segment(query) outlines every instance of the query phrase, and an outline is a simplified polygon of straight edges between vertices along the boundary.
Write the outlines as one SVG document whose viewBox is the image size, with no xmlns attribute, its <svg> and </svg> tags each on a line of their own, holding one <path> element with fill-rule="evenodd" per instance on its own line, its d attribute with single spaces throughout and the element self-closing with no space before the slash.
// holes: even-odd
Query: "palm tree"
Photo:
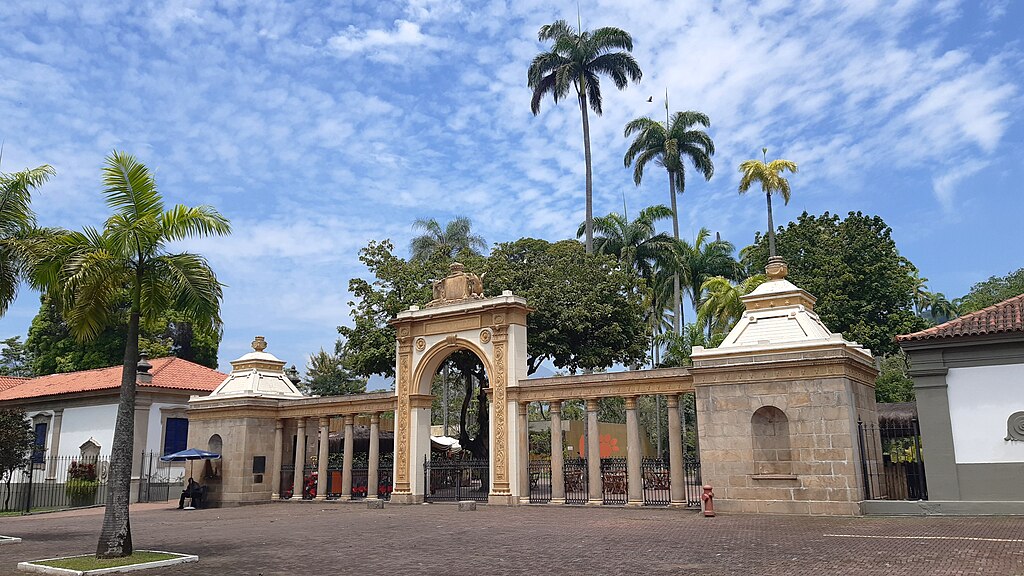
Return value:
<svg viewBox="0 0 1024 576">
<path fill-rule="evenodd" d="M 748 160 L 741 163 L 739 170 L 743 175 L 739 187 L 739 194 L 746 193 L 754 182 L 760 182 L 766 195 L 768 219 L 769 255 L 771 259 L 776 257 L 774 224 L 773 219 L 771 197 L 773 193 L 779 193 L 787 205 L 790 198 L 791 191 L 789 181 L 780 174 L 787 170 L 792 173 L 797 173 L 798 169 L 797 164 L 791 161 L 783 159 L 777 159 L 768 164 L 766 158 L 767 148 L 762 148 L 763 160 L 759 161 L 755 159 Z"/>
<path fill-rule="evenodd" d="M 89 226 L 80 232 L 62 232 L 52 239 L 37 268 L 34 284 L 57 296 L 63 307 L 63 316 L 74 336 L 80 340 L 91 340 L 106 328 L 118 325 L 121 300 L 127 295 L 129 313 L 119 401 L 110 459 L 109 492 L 101 534 L 97 548 L 97 558 L 129 556 L 133 549 L 129 518 L 129 499 L 140 322 L 153 321 L 172 307 L 194 326 L 215 331 L 221 324 L 219 312 L 223 289 L 204 257 L 193 253 L 168 253 L 166 244 L 188 238 L 227 235 L 230 231 L 228 220 L 212 207 L 178 205 L 166 211 L 151 171 L 131 155 L 115 151 L 107 157 L 103 177 L 107 205 L 113 212 L 101 231 Z"/>
<path fill-rule="evenodd" d="M 642 76 L 642 71 L 630 53 L 633 47 L 631 35 L 619 28 L 605 27 L 592 31 L 572 27 L 563 19 L 542 27 L 538 33 L 538 42 L 552 41 L 551 50 L 537 55 L 528 70 L 528 85 L 532 90 L 531 109 L 534 115 L 539 114 L 541 101 L 549 92 L 556 103 L 567 96 L 574 88 L 582 118 L 585 163 L 586 215 L 585 245 L 587 253 L 593 253 L 593 195 L 592 164 L 588 107 L 598 115 L 603 113 L 600 83 L 600 75 L 608 75 L 619 90 L 624 89 L 630 80 L 637 84 Z"/>
<path fill-rule="evenodd" d="M 656 267 L 670 262 L 672 258 L 674 240 L 664 233 L 656 233 L 655 226 L 658 221 L 671 217 L 672 213 L 670 209 L 662 204 L 643 209 L 635 220 L 629 222 L 625 216 L 617 213 L 611 213 L 606 216 L 594 218 L 593 230 L 598 236 L 594 238 L 594 248 L 599 253 L 614 255 L 625 268 L 632 270 L 650 284 L 653 280 Z M 586 223 L 582 223 L 577 232 L 577 237 L 584 236 Z"/>
<path fill-rule="evenodd" d="M 920 276 L 920 272 L 915 268 L 911 275 L 914 283 L 913 302 L 915 313 L 919 316 L 922 314 L 933 294 L 928 291 L 927 286 L 928 279 Z"/>
<path fill-rule="evenodd" d="M 21 281 L 29 278 L 31 264 L 30 247 L 31 240 L 38 236 L 35 214 L 31 207 L 31 190 L 38 188 L 56 173 L 50 165 L 43 165 L 35 168 L 8 174 L 0 172 L 0 317 L 2 317 L 15 298 Z"/>
<path fill-rule="evenodd" d="M 702 285 L 702 291 L 706 294 L 698 310 L 698 324 L 706 323 L 708 327 L 708 340 L 716 333 L 723 334 L 728 332 L 742 316 L 746 309 L 741 297 L 750 293 L 758 286 L 767 280 L 767 276 L 760 274 L 745 279 L 735 284 L 727 278 L 720 276 L 714 276 L 704 281 Z"/>
<path fill-rule="evenodd" d="M 663 123 L 644 117 L 634 119 L 625 126 L 624 137 L 637 134 L 623 158 L 625 167 L 634 166 L 634 183 L 639 186 L 642 180 L 645 167 L 652 161 L 666 169 L 669 177 L 669 186 L 673 223 L 673 235 L 676 240 L 680 239 L 676 193 L 682 193 L 685 188 L 685 163 L 688 158 L 696 169 L 707 181 L 713 176 L 714 168 L 711 158 L 715 151 L 712 138 L 697 126 L 710 127 L 710 121 L 707 115 L 694 111 L 676 112 Z M 682 301 L 679 277 L 677 273 L 674 277 L 674 291 L 675 333 L 681 333 L 682 315 L 681 311 Z"/>
<path fill-rule="evenodd" d="M 423 230 L 424 233 L 412 239 L 411 244 L 412 259 L 424 261 L 436 255 L 440 255 L 446 259 L 453 259 L 460 253 L 464 251 L 475 254 L 486 248 L 486 243 L 483 237 L 471 233 L 472 223 L 468 217 L 460 216 L 449 222 L 443 227 L 434 219 L 417 219 L 413 225 L 414 229 Z"/>
<path fill-rule="evenodd" d="M 693 242 L 681 241 L 676 245 L 676 260 L 683 293 L 689 295 L 693 309 L 697 310 L 702 299 L 704 282 L 710 277 L 721 276 L 731 280 L 736 280 L 740 277 L 741 267 L 733 256 L 735 249 L 733 244 L 718 237 L 711 241 L 711 232 L 706 228 L 701 228 Z"/>
<path fill-rule="evenodd" d="M 928 309 L 932 317 L 936 322 L 940 321 L 947 321 L 958 316 L 957 304 L 955 300 L 951 303 L 942 292 L 928 293 L 928 298 L 921 310 Z"/>
</svg>

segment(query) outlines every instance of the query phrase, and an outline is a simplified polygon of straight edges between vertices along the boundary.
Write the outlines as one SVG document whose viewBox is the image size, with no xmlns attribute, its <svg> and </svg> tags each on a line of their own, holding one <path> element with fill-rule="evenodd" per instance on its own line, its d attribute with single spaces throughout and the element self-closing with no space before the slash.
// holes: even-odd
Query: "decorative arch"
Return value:
<svg viewBox="0 0 1024 576">
<path fill-rule="evenodd" d="M 455 263 L 448 277 L 434 283 L 434 299 L 424 307 L 414 306 L 400 313 L 391 323 L 396 329 L 396 397 L 394 479 L 393 501 L 407 503 L 422 502 L 424 495 L 422 464 L 429 453 L 429 428 L 431 400 L 429 382 L 444 359 L 459 348 L 469 350 L 479 357 L 487 373 L 490 399 L 488 430 L 491 487 L 489 501 L 493 503 L 514 504 L 518 501 L 518 484 L 509 481 L 520 456 L 511 444 L 518 437 L 516 401 L 508 399 L 507 388 L 518 386 L 519 379 L 526 377 L 526 317 L 530 311 L 524 299 L 514 296 L 508 291 L 497 297 L 483 298 L 480 277 L 464 272 L 461 264 Z"/>
<path fill-rule="evenodd" d="M 784 411 L 774 406 L 769 405 L 756 409 L 751 418 L 751 433 L 753 453 L 753 458 L 756 468 L 756 475 L 792 475 L 792 453 L 790 443 L 789 420 Z"/>
</svg>

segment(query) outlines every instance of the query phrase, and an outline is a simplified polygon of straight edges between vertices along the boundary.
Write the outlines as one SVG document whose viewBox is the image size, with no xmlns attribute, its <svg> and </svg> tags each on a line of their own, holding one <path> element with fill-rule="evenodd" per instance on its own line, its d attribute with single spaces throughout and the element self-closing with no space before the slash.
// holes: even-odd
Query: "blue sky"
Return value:
<svg viewBox="0 0 1024 576">
<path fill-rule="evenodd" d="M 301 367 L 310 351 L 333 347 L 337 324 L 348 322 L 347 279 L 364 273 L 356 254 L 370 239 L 391 238 L 404 253 L 416 218 L 468 215 L 489 243 L 531 236 L 554 240 L 572 236 L 583 216 L 583 161 L 579 111 L 572 104 L 544 102 L 538 118 L 531 115 L 525 69 L 538 51 L 537 28 L 558 18 L 576 20 L 576 2 L 353 1 L 349 2 L 44 2 L 16 0 L 0 3 L 5 32 L 0 53 L 0 138 L 5 140 L 3 172 L 49 162 L 59 174 L 34 197 L 41 224 L 73 228 L 101 224 L 106 214 L 99 181 L 103 157 L 114 148 L 134 153 L 154 170 L 168 203 L 213 204 L 231 219 L 235 232 L 230 238 L 189 242 L 185 247 L 206 254 L 226 284 L 221 365 L 245 352 L 254 334 L 266 335 L 271 352 Z M 737 195 L 737 164 L 769 147 L 769 156 L 790 158 L 800 164 L 789 206 L 776 205 L 776 220 L 783 224 L 801 213 L 860 211 L 880 215 L 892 226 L 900 251 L 917 265 L 933 290 L 960 297 L 974 282 L 1022 267 L 1024 198 L 1017 177 L 1024 167 L 1024 44 L 1024 2 L 915 1 L 605 2 L 582 1 L 584 27 L 618 26 L 632 33 L 644 81 L 621 92 L 604 82 L 605 115 L 591 120 L 595 171 L 595 214 L 622 210 L 624 193 L 630 211 L 668 200 L 666 178 L 652 170 L 638 189 L 622 164 L 624 122 L 644 114 L 661 119 L 666 88 L 673 110 L 694 109 L 710 114 L 717 172 L 710 183 L 691 177 L 680 201 L 682 235 L 692 238 L 702 225 L 743 247 L 765 226 L 763 199 Z M 26 288 L 0 324 L 0 338 L 25 334 L 39 302 Z"/>
</svg>

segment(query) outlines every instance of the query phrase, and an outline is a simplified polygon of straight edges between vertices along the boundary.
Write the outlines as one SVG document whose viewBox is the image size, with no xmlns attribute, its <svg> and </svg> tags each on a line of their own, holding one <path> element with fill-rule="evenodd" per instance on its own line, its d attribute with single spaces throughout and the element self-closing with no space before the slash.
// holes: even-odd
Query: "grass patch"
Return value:
<svg viewBox="0 0 1024 576">
<path fill-rule="evenodd" d="M 130 556 L 108 559 L 98 559 L 92 555 L 79 556 L 41 561 L 35 561 L 32 563 L 57 568 L 85 571 L 117 567 L 178 558 L 182 555 L 159 552 L 137 551 Z"/>
</svg>

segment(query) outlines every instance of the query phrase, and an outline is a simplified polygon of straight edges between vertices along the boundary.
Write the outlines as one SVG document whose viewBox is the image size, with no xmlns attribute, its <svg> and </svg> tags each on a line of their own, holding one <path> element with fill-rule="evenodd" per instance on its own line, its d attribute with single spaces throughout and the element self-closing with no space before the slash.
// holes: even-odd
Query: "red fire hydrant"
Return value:
<svg viewBox="0 0 1024 576">
<path fill-rule="evenodd" d="M 704 504 L 704 517 L 715 517 L 714 505 L 713 503 L 714 499 L 713 488 L 711 485 L 703 485 L 703 491 L 702 500 Z"/>
</svg>

